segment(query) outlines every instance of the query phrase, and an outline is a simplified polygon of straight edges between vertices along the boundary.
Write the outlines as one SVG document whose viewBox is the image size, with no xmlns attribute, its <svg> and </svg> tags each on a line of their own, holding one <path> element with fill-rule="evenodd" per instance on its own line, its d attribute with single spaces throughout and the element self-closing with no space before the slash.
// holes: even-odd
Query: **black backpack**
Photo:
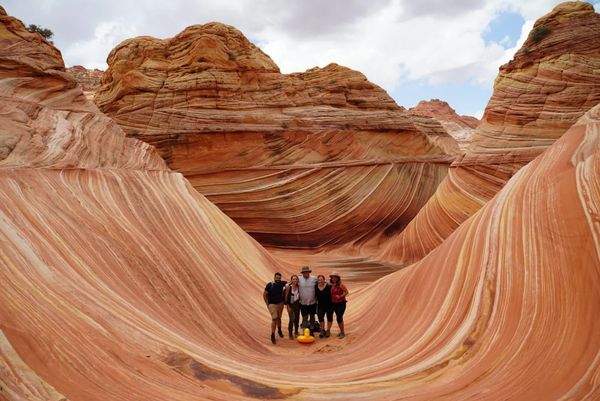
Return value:
<svg viewBox="0 0 600 401">
<path fill-rule="evenodd" d="M 315 321 L 314 324 L 313 332 L 320 332 L 321 330 L 320 323 L 317 321 Z"/>
</svg>

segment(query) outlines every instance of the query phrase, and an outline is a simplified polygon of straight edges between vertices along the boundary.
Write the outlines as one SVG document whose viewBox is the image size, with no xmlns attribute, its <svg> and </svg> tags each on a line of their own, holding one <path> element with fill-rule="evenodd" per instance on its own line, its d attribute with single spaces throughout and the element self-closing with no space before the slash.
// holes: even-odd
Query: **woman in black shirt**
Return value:
<svg viewBox="0 0 600 401">
<path fill-rule="evenodd" d="M 325 281 L 325 277 L 322 275 L 318 275 L 317 279 L 317 283 L 315 287 L 315 291 L 317 302 L 317 315 L 321 329 L 319 336 L 321 338 L 330 336 L 330 330 L 332 325 L 333 313 L 331 299 L 331 286 Z M 325 331 L 324 320 L 325 314 L 327 317 L 327 328 Z"/>
</svg>

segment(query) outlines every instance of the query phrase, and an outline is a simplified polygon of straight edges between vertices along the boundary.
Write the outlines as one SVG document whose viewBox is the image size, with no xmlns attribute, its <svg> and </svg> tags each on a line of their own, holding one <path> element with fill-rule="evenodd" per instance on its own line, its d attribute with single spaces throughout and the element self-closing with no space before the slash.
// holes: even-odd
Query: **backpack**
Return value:
<svg viewBox="0 0 600 401">
<path fill-rule="evenodd" d="M 313 327 L 313 332 L 320 332 L 321 330 L 320 323 L 317 321 L 315 321 Z"/>
</svg>

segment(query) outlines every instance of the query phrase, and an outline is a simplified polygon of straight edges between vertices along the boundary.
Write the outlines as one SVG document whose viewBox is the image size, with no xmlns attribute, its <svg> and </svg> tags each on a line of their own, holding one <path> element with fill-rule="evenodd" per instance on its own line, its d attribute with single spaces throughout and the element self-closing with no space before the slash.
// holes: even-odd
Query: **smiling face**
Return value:
<svg viewBox="0 0 600 401">
<path fill-rule="evenodd" d="M 292 277 L 291 275 L 290 281 L 292 286 L 296 286 L 298 285 L 298 281 L 299 279 L 297 275 L 293 275 Z"/>
<path fill-rule="evenodd" d="M 325 277 L 323 275 L 319 275 L 317 278 L 318 284 L 321 285 L 325 283 Z"/>
<path fill-rule="evenodd" d="M 274 279 L 275 283 L 279 283 L 281 280 L 281 274 L 278 273 L 274 275 Z"/>
<path fill-rule="evenodd" d="M 310 272 L 302 272 L 302 276 L 306 279 L 308 279 L 310 276 Z"/>
</svg>

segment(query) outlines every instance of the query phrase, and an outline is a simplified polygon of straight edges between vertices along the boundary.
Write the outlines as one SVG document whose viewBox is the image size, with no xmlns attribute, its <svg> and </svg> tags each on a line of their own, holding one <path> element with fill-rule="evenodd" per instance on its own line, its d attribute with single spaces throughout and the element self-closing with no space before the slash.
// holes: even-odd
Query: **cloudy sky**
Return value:
<svg viewBox="0 0 600 401">
<path fill-rule="evenodd" d="M 381 86 L 402 106 L 413 107 L 420 100 L 439 98 L 447 101 L 460 113 L 480 117 L 492 92 L 493 81 L 500 65 L 510 60 L 525 39 L 535 20 L 550 11 L 560 1 L 556 0 L 226 0 L 108 0 L 99 1 L 78 0 L 4 0 L 3 5 L 7 12 L 28 24 L 39 24 L 54 31 L 54 44 L 61 50 L 67 67 L 78 64 L 106 70 L 106 58 L 111 49 L 124 39 L 140 35 L 149 35 L 160 38 L 172 37 L 189 25 L 217 21 L 235 26 L 271 57 L 285 73 L 300 71 L 334 62 L 362 71 L 370 80 Z M 600 11 L 600 0 L 589 0 L 595 5 L 596 11 Z"/>
</svg>

